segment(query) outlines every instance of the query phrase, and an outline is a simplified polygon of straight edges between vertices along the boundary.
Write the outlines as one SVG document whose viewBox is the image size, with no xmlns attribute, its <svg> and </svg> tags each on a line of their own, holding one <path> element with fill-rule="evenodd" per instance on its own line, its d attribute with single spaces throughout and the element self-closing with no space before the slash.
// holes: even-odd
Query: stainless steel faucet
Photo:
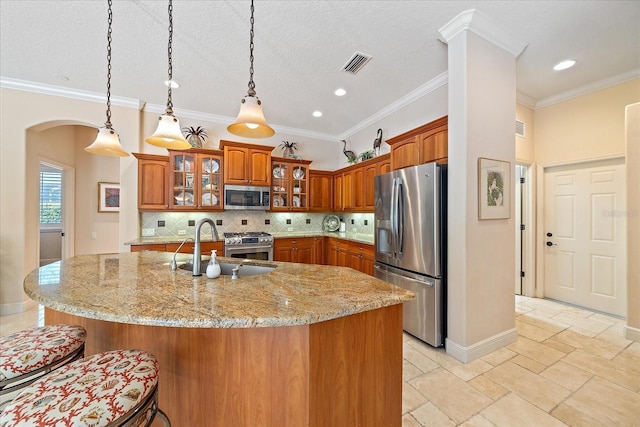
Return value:
<svg viewBox="0 0 640 427">
<path fill-rule="evenodd" d="M 208 218 L 203 218 L 197 222 L 195 229 L 194 242 L 193 269 L 193 276 L 201 276 L 201 239 L 200 237 L 201 229 L 204 223 L 210 224 L 212 231 L 212 237 L 213 241 L 218 241 L 219 239 L 218 233 L 214 221 Z"/>
</svg>

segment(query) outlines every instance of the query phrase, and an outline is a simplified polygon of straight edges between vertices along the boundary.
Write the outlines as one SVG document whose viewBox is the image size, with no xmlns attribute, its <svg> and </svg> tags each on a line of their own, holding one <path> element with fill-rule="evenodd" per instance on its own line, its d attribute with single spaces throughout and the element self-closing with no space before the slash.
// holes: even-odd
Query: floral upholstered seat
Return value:
<svg viewBox="0 0 640 427">
<path fill-rule="evenodd" d="M 98 354 L 75 361 L 38 380 L 21 392 L 5 409 L 0 416 L 0 427 L 17 426 L 118 426 L 123 425 L 132 426 L 147 425 L 153 418 L 157 409 L 158 363 L 154 355 L 138 350 L 119 350 Z"/>
<path fill-rule="evenodd" d="M 49 325 L 25 330 L 0 338 L 0 390 L 20 376 L 31 374 L 55 364 L 73 355 L 81 356 L 84 349 L 86 332 L 83 327 L 75 325 Z"/>
</svg>

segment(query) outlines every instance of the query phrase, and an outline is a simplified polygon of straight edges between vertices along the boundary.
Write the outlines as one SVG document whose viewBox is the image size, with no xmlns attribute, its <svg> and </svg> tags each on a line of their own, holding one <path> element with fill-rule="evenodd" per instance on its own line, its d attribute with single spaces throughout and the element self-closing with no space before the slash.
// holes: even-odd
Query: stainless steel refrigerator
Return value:
<svg viewBox="0 0 640 427">
<path fill-rule="evenodd" d="M 404 303 L 403 312 L 403 330 L 437 348 L 443 345 L 446 332 L 445 316 L 446 278 L 446 166 L 432 163 L 401 169 L 375 177 L 375 243 L 376 253 L 375 276 L 390 283 L 414 291 L 416 299 Z"/>
</svg>

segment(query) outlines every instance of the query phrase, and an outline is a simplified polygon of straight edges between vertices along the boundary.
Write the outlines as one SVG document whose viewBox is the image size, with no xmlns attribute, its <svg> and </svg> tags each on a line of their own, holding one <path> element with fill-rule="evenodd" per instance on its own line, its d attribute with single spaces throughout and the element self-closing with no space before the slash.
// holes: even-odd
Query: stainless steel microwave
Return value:
<svg viewBox="0 0 640 427">
<path fill-rule="evenodd" d="M 264 211 L 270 209 L 270 186 L 252 186 L 230 185 L 224 185 L 224 210 L 260 210 Z"/>
</svg>

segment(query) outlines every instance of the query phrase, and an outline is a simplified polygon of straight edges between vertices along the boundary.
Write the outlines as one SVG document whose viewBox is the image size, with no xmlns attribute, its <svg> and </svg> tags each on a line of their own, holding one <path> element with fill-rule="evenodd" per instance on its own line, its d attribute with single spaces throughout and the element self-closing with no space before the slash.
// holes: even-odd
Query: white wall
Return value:
<svg viewBox="0 0 640 427">
<path fill-rule="evenodd" d="M 628 165 L 633 165 L 633 173 L 627 173 L 627 230 L 628 234 L 627 245 L 627 257 L 628 261 L 627 274 L 627 324 L 625 334 L 627 338 L 640 341 L 640 263 L 637 262 L 640 258 L 640 194 L 638 190 L 640 183 L 637 172 L 640 162 L 640 102 L 626 107 L 626 152 Z"/>
</svg>

